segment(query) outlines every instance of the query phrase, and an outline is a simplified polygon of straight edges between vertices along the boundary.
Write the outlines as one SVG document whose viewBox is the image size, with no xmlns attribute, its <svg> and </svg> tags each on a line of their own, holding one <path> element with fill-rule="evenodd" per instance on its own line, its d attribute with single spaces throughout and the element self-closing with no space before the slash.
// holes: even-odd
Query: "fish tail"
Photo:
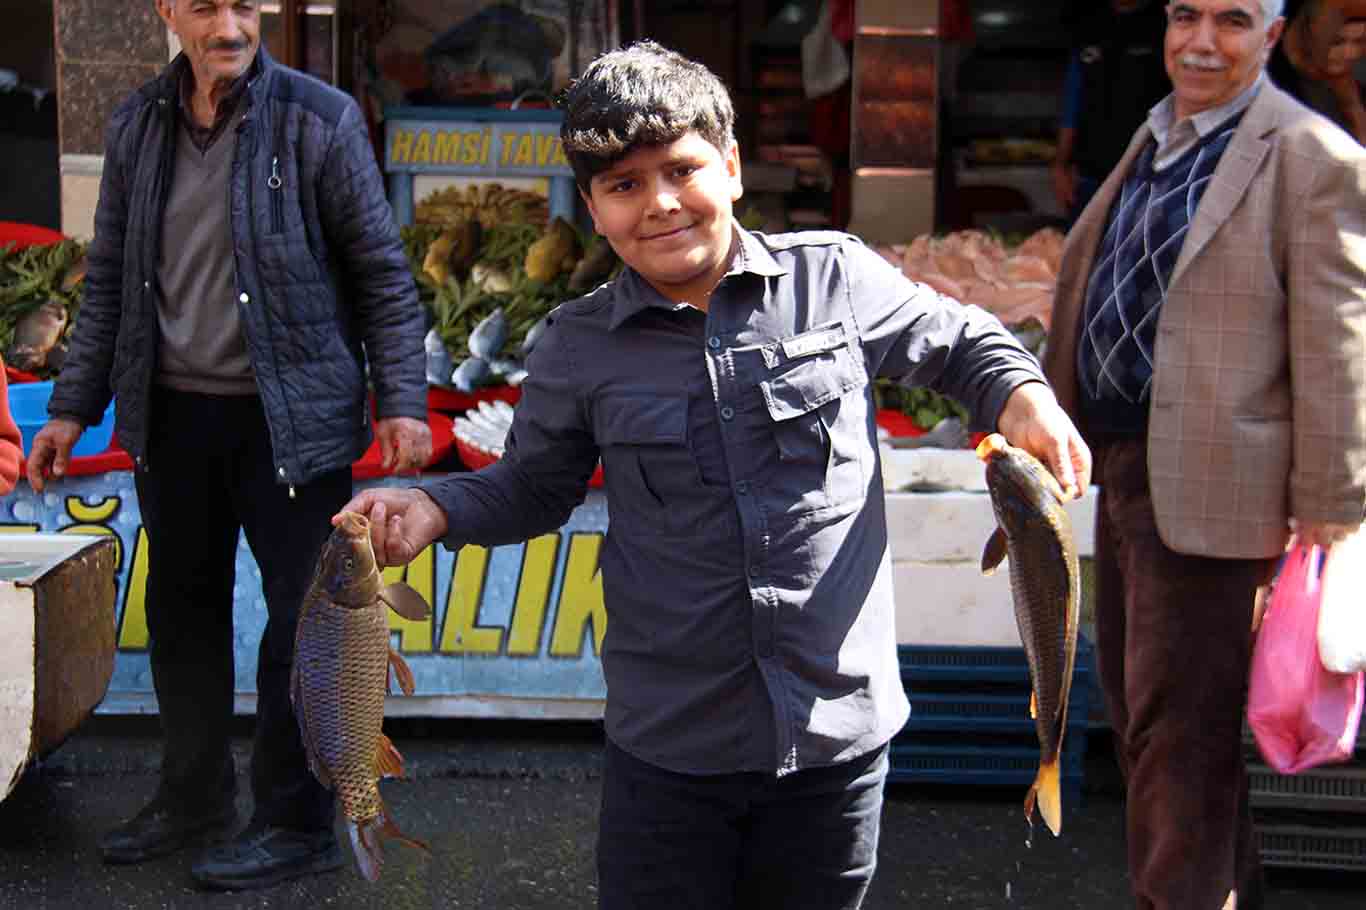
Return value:
<svg viewBox="0 0 1366 910">
<path fill-rule="evenodd" d="M 1026 818 L 1032 818 L 1036 804 L 1049 830 L 1056 836 L 1060 835 L 1061 824 L 1060 761 L 1056 755 L 1053 759 L 1041 762 L 1038 773 L 1027 794 L 1024 805 Z"/>
<path fill-rule="evenodd" d="M 373 882 L 378 880 L 383 863 L 382 838 L 394 839 L 430 854 L 430 848 L 426 842 L 406 835 L 393 821 L 385 804 L 381 801 L 379 814 L 373 818 L 360 822 L 347 819 L 348 832 L 360 871 L 367 880 Z"/>
<path fill-rule="evenodd" d="M 383 863 L 383 856 L 378 837 L 374 831 L 375 819 L 359 825 L 354 821 L 347 819 L 347 828 L 359 869 L 364 878 L 372 883 L 378 881 Z"/>
<path fill-rule="evenodd" d="M 399 841 L 429 854 L 430 848 L 426 842 L 406 835 L 392 819 L 386 806 L 381 802 L 381 814 L 375 821 L 378 827 L 378 832 L 384 836 Z"/>
</svg>

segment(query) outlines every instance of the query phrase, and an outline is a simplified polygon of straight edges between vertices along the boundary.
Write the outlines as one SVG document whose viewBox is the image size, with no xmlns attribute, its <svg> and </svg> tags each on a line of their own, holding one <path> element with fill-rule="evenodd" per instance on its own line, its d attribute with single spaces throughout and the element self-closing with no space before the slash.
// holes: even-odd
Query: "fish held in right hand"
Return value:
<svg viewBox="0 0 1366 910">
<path fill-rule="evenodd" d="M 1030 707 L 1041 749 L 1040 769 L 1025 799 L 1026 817 L 1031 819 L 1036 805 L 1053 835 L 1061 833 L 1060 760 L 1075 660 L 1080 610 L 1080 572 L 1071 523 L 1062 505 L 1068 498 L 1047 468 L 1027 451 L 1011 446 L 997 433 L 983 439 L 976 451 L 986 465 L 986 480 L 998 526 L 987 541 L 982 558 L 982 572 L 991 573 L 1008 556 L 1015 616 L 1026 655 L 1032 686 Z"/>
</svg>

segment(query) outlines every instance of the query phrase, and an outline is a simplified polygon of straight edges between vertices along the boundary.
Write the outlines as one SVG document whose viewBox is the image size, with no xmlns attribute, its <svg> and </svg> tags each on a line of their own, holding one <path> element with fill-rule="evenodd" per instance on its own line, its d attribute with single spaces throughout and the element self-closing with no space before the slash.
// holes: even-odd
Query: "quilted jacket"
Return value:
<svg viewBox="0 0 1366 910">
<path fill-rule="evenodd" d="M 426 420 L 422 311 L 361 113 L 352 98 L 310 77 L 275 63 L 262 47 L 250 71 L 230 179 L 229 203 L 240 319 L 269 426 L 278 482 L 294 485 L 355 461 L 370 443 L 366 359 L 379 418 L 404 416 Z M 106 133 L 105 158 L 85 290 L 68 357 L 49 404 L 49 412 L 90 424 L 98 421 L 112 394 L 116 398 L 116 436 L 140 469 L 146 468 L 149 402 L 158 349 L 157 274 L 165 200 L 172 180 L 180 79 L 189 69 L 182 54 L 157 78 L 134 93 L 114 112 Z"/>
</svg>

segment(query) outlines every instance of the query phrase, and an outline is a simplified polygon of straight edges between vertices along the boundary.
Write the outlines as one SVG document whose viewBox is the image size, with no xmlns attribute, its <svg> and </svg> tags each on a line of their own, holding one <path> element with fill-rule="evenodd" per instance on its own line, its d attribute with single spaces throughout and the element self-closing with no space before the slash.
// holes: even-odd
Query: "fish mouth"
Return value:
<svg viewBox="0 0 1366 910">
<path fill-rule="evenodd" d="M 370 526 L 368 519 L 360 513 L 348 511 L 342 513 L 339 523 L 336 527 L 348 536 L 353 538 L 368 535 Z"/>
<path fill-rule="evenodd" d="M 975 450 L 976 456 L 983 461 L 988 461 L 995 455 L 1005 452 L 1008 444 L 1003 436 L 998 433 L 993 433 L 986 436 L 978 445 Z"/>
</svg>

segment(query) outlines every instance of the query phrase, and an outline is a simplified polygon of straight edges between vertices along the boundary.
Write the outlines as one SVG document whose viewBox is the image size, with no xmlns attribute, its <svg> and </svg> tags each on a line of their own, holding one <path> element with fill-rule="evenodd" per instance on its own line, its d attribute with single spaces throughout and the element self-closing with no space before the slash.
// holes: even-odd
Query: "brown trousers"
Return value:
<svg viewBox="0 0 1366 910">
<path fill-rule="evenodd" d="M 1173 551 L 1159 539 L 1149 490 L 1145 438 L 1097 444 L 1094 476 L 1101 489 L 1097 513 L 1096 556 L 1097 654 L 1100 678 L 1125 780 L 1128 866 L 1136 907 L 1150 910 L 1220 910 L 1232 889 L 1237 890 L 1239 910 L 1262 906 L 1261 865 L 1250 813 L 1241 733 L 1253 636 L 1251 630 L 1255 591 L 1274 574 L 1275 559 L 1239 560 L 1190 556 Z"/>
</svg>

